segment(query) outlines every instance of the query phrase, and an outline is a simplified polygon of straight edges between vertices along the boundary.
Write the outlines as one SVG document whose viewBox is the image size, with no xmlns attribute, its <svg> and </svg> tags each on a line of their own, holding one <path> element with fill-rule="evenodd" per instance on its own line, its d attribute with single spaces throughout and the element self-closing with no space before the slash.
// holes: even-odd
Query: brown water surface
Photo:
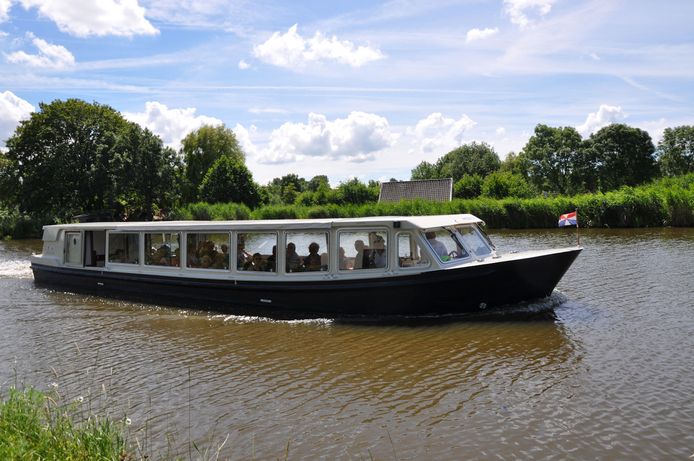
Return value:
<svg viewBox="0 0 694 461">
<path fill-rule="evenodd" d="M 130 438 L 139 440 L 143 452 L 158 458 L 175 455 L 199 457 L 191 441 L 224 459 L 604 459 L 687 459 L 694 451 L 694 229 L 587 230 L 580 236 L 585 249 L 550 299 L 517 306 L 513 315 L 397 321 L 369 320 L 347 322 L 330 320 L 284 321 L 218 315 L 101 299 L 35 288 L 28 264 L 30 252 L 39 250 L 39 241 L 0 242 L 0 392 L 18 382 L 44 389 L 55 389 L 67 399 L 82 397 L 96 409 L 107 409 L 114 418 L 130 418 Z M 501 251 L 573 245 L 574 235 L 569 230 L 496 231 L 491 236 Z"/>
</svg>

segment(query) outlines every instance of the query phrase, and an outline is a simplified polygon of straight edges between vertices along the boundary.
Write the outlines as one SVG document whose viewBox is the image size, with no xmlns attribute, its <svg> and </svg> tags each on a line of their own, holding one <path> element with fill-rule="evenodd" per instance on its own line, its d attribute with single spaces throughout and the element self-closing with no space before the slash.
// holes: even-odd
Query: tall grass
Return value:
<svg viewBox="0 0 694 461">
<path fill-rule="evenodd" d="M 490 228 L 548 228 L 557 226 L 558 215 L 578 209 L 580 225 L 586 227 L 646 227 L 669 226 L 694 226 L 694 174 L 675 178 L 667 178 L 641 187 L 625 187 L 611 192 L 570 196 L 495 199 L 482 197 L 474 199 L 457 199 L 450 202 L 430 202 L 422 200 L 406 200 L 396 203 L 367 203 L 359 205 L 347 204 L 329 204 L 313 206 L 299 205 L 268 205 L 243 213 L 241 218 L 232 217 L 216 218 L 220 204 L 211 205 L 203 203 L 191 204 L 174 214 L 180 219 L 270 219 L 334 218 L 399 215 L 407 216 L 440 214 L 471 213 L 483 219 Z"/>
<path fill-rule="evenodd" d="M 124 432 L 125 421 L 113 421 L 108 418 L 85 413 L 79 402 L 62 404 L 56 394 L 45 393 L 33 388 L 18 389 L 11 386 L 5 395 L 0 395 L 0 459 L 15 460 L 33 459 L 40 460 L 123 460 L 132 459 L 132 454 L 127 452 Z"/>
</svg>

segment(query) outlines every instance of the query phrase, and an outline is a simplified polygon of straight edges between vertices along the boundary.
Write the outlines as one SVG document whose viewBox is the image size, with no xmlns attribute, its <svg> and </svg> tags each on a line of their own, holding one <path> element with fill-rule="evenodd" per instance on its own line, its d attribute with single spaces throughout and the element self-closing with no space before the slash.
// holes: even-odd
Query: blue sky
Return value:
<svg viewBox="0 0 694 461">
<path fill-rule="evenodd" d="M 295 2 L 211 0 L 0 0 L 0 148 L 18 124 L 43 102 L 72 97 L 107 104 L 161 136 L 167 144 L 177 148 L 183 135 L 203 124 L 224 124 L 235 131 L 247 155 L 247 164 L 260 183 L 291 172 L 307 178 L 326 173 L 334 186 L 344 179 L 409 179 L 410 170 L 423 160 L 432 161 L 464 142 L 483 141 L 492 145 L 501 158 L 523 147 L 537 123 L 575 127 L 585 136 L 610 123 L 621 122 L 647 130 L 657 143 L 664 128 L 694 123 L 694 4 L 691 0 L 645 1 L 493 0 L 360 2 Z"/>
</svg>

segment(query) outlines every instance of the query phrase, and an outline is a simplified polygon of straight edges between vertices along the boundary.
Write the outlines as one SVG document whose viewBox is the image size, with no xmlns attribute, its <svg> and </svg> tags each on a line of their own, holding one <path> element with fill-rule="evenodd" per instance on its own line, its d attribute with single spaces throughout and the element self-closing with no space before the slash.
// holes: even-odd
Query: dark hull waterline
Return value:
<svg viewBox="0 0 694 461">
<path fill-rule="evenodd" d="M 218 280 L 91 270 L 31 264 L 36 284 L 61 290 L 158 304 L 210 310 L 226 314 L 264 314 L 275 317 L 332 316 L 363 316 L 461 314 L 549 296 L 559 281 L 582 249 L 577 248 L 559 252 L 506 260 L 502 258 L 490 264 L 470 265 L 452 269 L 430 271 L 412 275 L 321 281 L 290 280 L 276 281 Z"/>
</svg>

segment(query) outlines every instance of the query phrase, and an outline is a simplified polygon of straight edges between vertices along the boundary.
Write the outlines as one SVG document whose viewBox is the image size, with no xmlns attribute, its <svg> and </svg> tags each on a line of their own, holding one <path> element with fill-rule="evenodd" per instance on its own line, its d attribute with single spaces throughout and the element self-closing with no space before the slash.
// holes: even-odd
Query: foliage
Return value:
<svg viewBox="0 0 694 461">
<path fill-rule="evenodd" d="M 454 183 L 458 181 L 465 175 L 479 175 L 483 177 L 499 169 L 501 163 L 498 156 L 492 147 L 485 143 L 471 142 L 473 143 L 463 145 L 449 152 L 437 160 L 436 164 L 432 165 L 426 162 L 421 162 L 412 172 L 412 179 L 424 179 L 453 178 Z"/>
<path fill-rule="evenodd" d="M 650 181 L 656 177 L 658 172 L 654 154 L 655 149 L 649 134 L 645 131 L 622 124 L 613 124 L 603 128 L 591 135 L 588 144 L 594 153 L 596 170 L 593 174 L 597 177 L 598 184 L 601 191 L 615 190 L 622 186 L 636 186 Z"/>
<path fill-rule="evenodd" d="M 56 100 L 49 104 L 39 103 L 39 111 L 32 113 L 29 119 L 21 122 L 6 144 L 8 149 L 1 163 L 0 189 L 6 194 L 4 201 L 11 207 L 17 206 L 20 212 L 53 217 L 57 220 L 68 220 L 76 215 L 91 211 L 111 209 L 121 216 L 126 215 L 149 219 L 155 210 L 167 208 L 173 204 L 176 194 L 173 178 L 176 161 L 172 150 L 164 148 L 160 140 L 150 132 L 124 119 L 118 112 L 107 106 L 74 99 L 64 101 Z"/>
<path fill-rule="evenodd" d="M 487 176 L 484 180 L 482 186 L 482 195 L 493 198 L 499 199 L 508 197 L 527 198 L 537 195 L 535 191 L 521 175 L 505 172 L 498 171 Z"/>
<path fill-rule="evenodd" d="M 124 422 L 114 422 L 107 418 L 90 414 L 85 418 L 83 411 L 78 404 L 62 405 L 56 397 L 31 388 L 20 390 L 12 387 L 0 402 L 0 458 L 9 460 L 13 459 L 60 460 L 105 460 L 128 459 L 132 457 L 126 450 L 126 444 L 124 436 Z"/>
<path fill-rule="evenodd" d="M 370 187 L 360 181 L 356 177 L 340 184 L 337 188 L 337 192 L 343 203 L 354 204 L 358 204 L 370 202 L 374 202 L 378 200 L 379 190 L 378 186 L 374 187 Z"/>
<path fill-rule="evenodd" d="M 216 203 L 212 204 L 204 202 L 197 202 L 183 206 L 172 211 L 168 218 L 172 220 L 247 220 L 251 218 L 251 211 L 249 207 L 243 204 L 235 203 Z"/>
<path fill-rule="evenodd" d="M 257 186 L 254 182 L 251 173 L 245 165 L 229 157 L 220 157 L 207 172 L 203 179 L 199 189 L 199 195 L 202 200 L 213 203 L 222 202 L 233 202 L 242 203 L 248 206 L 253 207 L 257 206 L 260 200 L 260 194 Z"/>
<path fill-rule="evenodd" d="M 453 185 L 453 196 L 456 198 L 474 198 L 480 196 L 482 192 L 482 186 L 484 179 L 479 175 L 468 175 L 466 174 Z"/>
<path fill-rule="evenodd" d="M 471 213 L 483 219 L 490 228 L 556 228 L 559 215 L 575 209 L 579 209 L 579 222 L 582 227 L 637 227 L 670 225 L 677 226 L 694 226 L 694 173 L 680 177 L 663 179 L 641 187 L 624 187 L 618 191 L 570 196 L 495 199 L 488 197 L 479 197 L 475 199 L 456 199 L 451 202 L 432 202 L 421 200 L 404 200 L 398 203 L 328 204 L 308 206 L 304 205 L 268 205 L 255 209 L 250 215 L 252 219 L 290 219 L 359 217 L 363 216 L 420 215 Z M 212 205 L 202 203 L 195 204 L 197 212 L 185 214 L 177 210 L 173 215 L 178 219 L 235 219 L 226 217 L 215 217 L 212 208 L 223 204 Z"/>
<path fill-rule="evenodd" d="M 676 176 L 694 172 L 694 126 L 681 126 L 673 128 L 666 128 L 664 132 L 662 140 L 659 142 L 657 152 L 660 169 L 663 175 L 670 176 Z"/>
<path fill-rule="evenodd" d="M 312 178 L 307 184 L 306 189 L 309 191 L 315 192 L 322 188 L 330 189 L 329 181 L 327 175 L 317 175 Z"/>
<path fill-rule="evenodd" d="M 215 126 L 205 125 L 188 134 L 182 141 L 182 146 L 181 150 L 185 165 L 182 188 L 185 202 L 197 200 L 200 184 L 208 171 L 219 158 L 226 157 L 237 163 L 245 164 L 245 156 L 233 131 L 223 125 Z"/>
</svg>

